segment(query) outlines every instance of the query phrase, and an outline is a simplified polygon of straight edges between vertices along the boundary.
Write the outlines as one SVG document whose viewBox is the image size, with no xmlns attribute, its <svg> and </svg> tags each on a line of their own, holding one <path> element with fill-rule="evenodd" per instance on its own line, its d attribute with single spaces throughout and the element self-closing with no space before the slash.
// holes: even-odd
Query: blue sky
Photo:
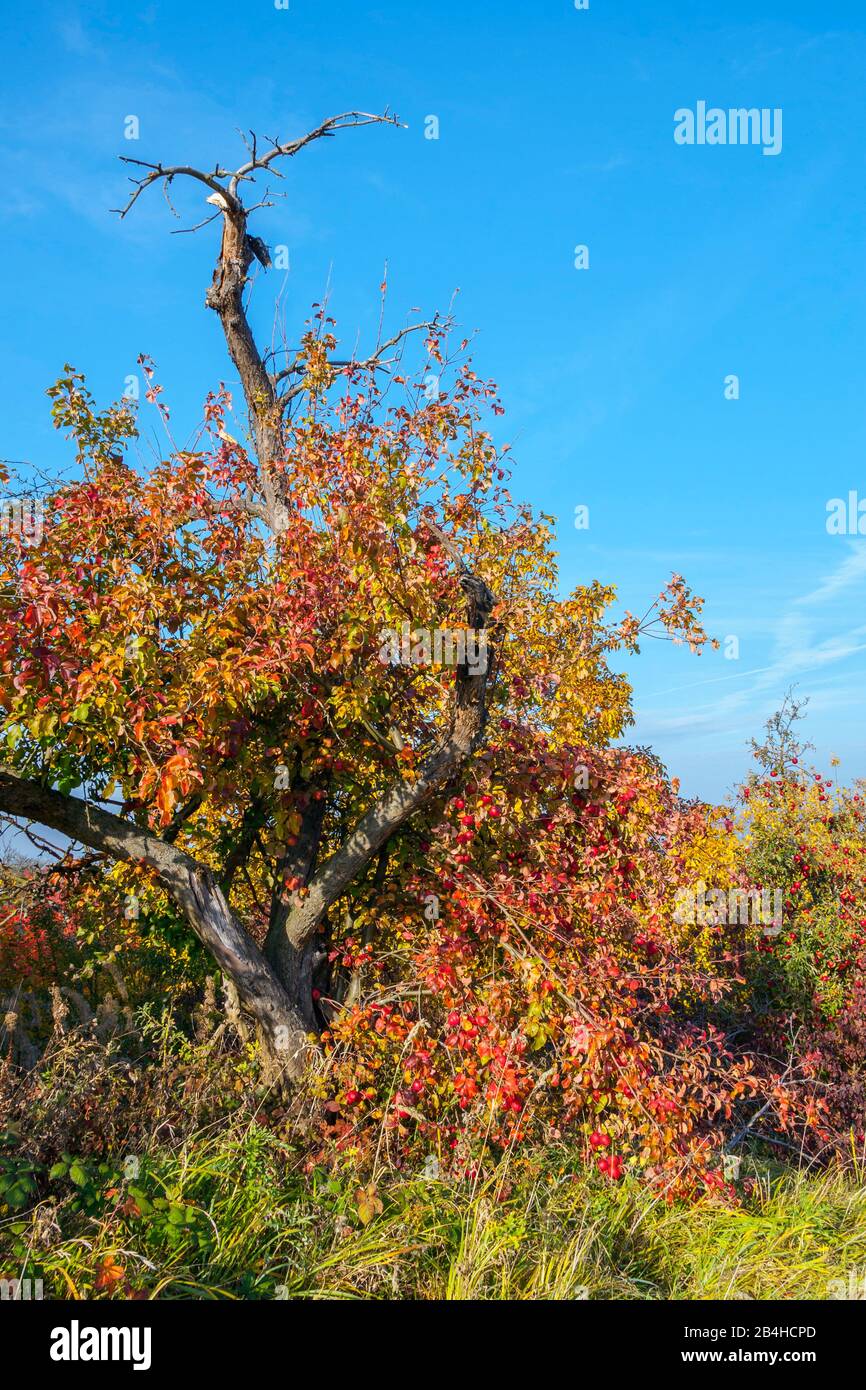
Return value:
<svg viewBox="0 0 866 1390">
<path fill-rule="evenodd" d="M 498 381 L 507 410 L 501 436 L 513 442 L 515 494 L 558 516 L 563 587 L 595 577 L 617 585 L 623 605 L 641 613 L 675 568 L 705 597 L 710 631 L 739 639 L 738 660 L 651 643 L 628 671 L 635 685 L 636 741 L 653 743 L 689 793 L 718 797 L 748 765 L 747 743 L 792 684 L 811 701 L 806 731 L 823 766 L 836 754 L 847 777 L 866 775 L 861 689 L 866 668 L 866 541 L 826 533 L 826 502 L 858 488 L 864 497 L 866 288 L 863 82 L 866 24 L 851 4 L 594 1 L 582 12 L 570 0 L 292 1 L 281 11 L 270 0 L 185 2 L 6 7 L 2 37 L 6 75 L 0 111 L 4 157 L 2 296 L 9 315 L 0 392 L 0 455 L 55 467 L 68 462 L 67 445 L 52 431 L 44 390 L 69 360 L 85 372 L 100 399 L 116 398 L 142 350 L 156 359 L 176 424 L 193 426 L 206 391 L 228 375 L 217 321 L 202 305 L 215 253 L 216 228 L 185 237 L 157 190 L 122 224 L 108 210 L 123 201 L 125 173 L 117 155 L 209 165 L 242 161 L 238 127 L 288 139 L 340 110 L 392 108 L 410 129 L 367 128 L 309 148 L 286 172 L 284 201 L 257 216 L 253 230 L 290 248 L 291 272 L 257 282 L 253 313 L 268 334 L 280 289 L 288 324 L 300 324 L 327 287 L 344 342 L 370 341 L 385 259 L 394 327 L 412 307 L 445 310 L 458 287 L 457 316 L 476 336 L 477 369 Z M 698 105 L 782 109 L 783 146 L 774 158 L 755 146 L 679 146 L 673 139 L 675 110 Z M 176 199 L 195 221 L 204 210 L 199 190 Z M 589 270 L 574 269 L 575 245 L 590 246 Z M 589 530 L 574 529 L 576 505 L 590 507 Z M 126 116 L 139 117 L 140 140 L 124 140 Z M 725 377 L 739 376 L 740 399 L 725 400 Z M 439 117 L 439 140 L 424 139 L 426 116 Z"/>
</svg>

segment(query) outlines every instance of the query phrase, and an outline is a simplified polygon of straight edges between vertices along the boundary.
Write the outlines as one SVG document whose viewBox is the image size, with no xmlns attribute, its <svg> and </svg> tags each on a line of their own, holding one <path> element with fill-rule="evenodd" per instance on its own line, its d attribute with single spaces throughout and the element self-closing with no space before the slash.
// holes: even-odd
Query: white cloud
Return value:
<svg viewBox="0 0 866 1390">
<path fill-rule="evenodd" d="M 866 543 L 849 542 L 847 556 L 837 568 L 824 578 L 816 589 L 796 600 L 797 604 L 801 606 L 824 602 L 853 585 L 866 576 Z"/>
</svg>

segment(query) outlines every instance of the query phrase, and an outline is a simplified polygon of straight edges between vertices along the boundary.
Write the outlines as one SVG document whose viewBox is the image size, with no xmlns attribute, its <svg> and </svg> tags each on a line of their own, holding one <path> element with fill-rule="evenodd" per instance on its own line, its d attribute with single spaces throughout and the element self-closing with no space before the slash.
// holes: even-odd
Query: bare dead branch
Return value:
<svg viewBox="0 0 866 1390">
<path fill-rule="evenodd" d="M 123 219 L 144 191 L 154 183 L 164 179 L 170 183 L 176 177 L 186 176 L 200 182 L 215 192 L 227 198 L 226 189 L 221 181 L 232 177 L 231 172 L 217 166 L 210 175 L 192 166 L 183 165 L 166 167 L 126 156 L 120 156 L 120 161 L 149 169 L 148 174 L 139 179 L 130 179 L 135 188 L 123 208 L 111 209 Z"/>
<path fill-rule="evenodd" d="M 244 205 L 237 190 L 244 181 L 253 181 L 256 171 L 267 170 L 278 178 L 281 172 L 274 166 L 283 158 L 290 158 L 314 140 L 332 137 L 341 130 L 373 124 L 401 124 L 386 111 L 380 115 L 356 111 L 333 116 L 308 133 L 292 141 L 272 140 L 262 152 L 254 132 L 242 137 L 250 157 L 233 172 L 217 164 L 210 173 L 188 165 L 165 165 L 124 156 L 123 161 L 147 172 L 131 181 L 135 187 L 123 208 L 115 210 L 124 218 L 145 190 L 161 180 L 166 192 L 175 178 L 188 177 L 210 190 L 207 201 L 215 206 L 224 223 L 221 247 L 205 303 L 219 315 L 230 357 L 238 371 L 250 419 L 258 468 L 258 489 L 262 502 L 262 519 L 275 536 L 287 529 L 288 517 L 279 463 L 284 447 L 282 412 L 285 406 L 278 400 L 275 382 L 266 369 L 251 329 L 244 301 L 247 274 L 254 258 L 266 267 L 271 262 L 266 244 L 246 231 L 250 209 Z M 196 225 L 205 226 L 212 219 L 208 218 Z"/>
<path fill-rule="evenodd" d="M 213 222 L 222 215 L 219 210 L 190 227 L 185 228 L 175 229 L 169 234 L 176 235 L 194 232 L 199 230 Z"/>
<path fill-rule="evenodd" d="M 355 111 L 345 113 L 329 118 L 307 134 L 292 141 L 281 142 L 277 139 L 272 139 L 270 146 L 262 155 L 257 153 L 256 138 L 251 131 L 252 147 L 245 141 L 252 157 L 234 173 L 229 184 L 229 193 L 236 198 L 238 186 L 241 182 L 252 178 L 256 171 L 268 168 L 278 159 L 292 157 L 307 145 L 318 139 L 332 137 L 341 130 L 373 124 L 383 124 L 402 125 L 397 117 L 388 114 L 387 109 L 382 115 Z"/>
</svg>

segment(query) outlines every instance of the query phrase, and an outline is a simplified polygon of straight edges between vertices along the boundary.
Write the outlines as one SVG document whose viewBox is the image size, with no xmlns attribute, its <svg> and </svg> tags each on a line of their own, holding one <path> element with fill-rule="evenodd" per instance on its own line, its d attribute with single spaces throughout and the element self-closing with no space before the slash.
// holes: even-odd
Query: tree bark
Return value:
<svg viewBox="0 0 866 1390">
<path fill-rule="evenodd" d="M 253 252 L 247 230 L 247 215 L 241 204 L 234 200 L 223 210 L 223 233 L 220 253 L 205 303 L 218 314 L 230 356 L 239 375 L 250 418 L 268 527 L 275 536 L 286 530 L 288 518 L 279 477 L 274 468 L 275 460 L 281 458 L 283 447 L 281 412 L 274 383 L 267 371 L 256 344 L 243 304 L 246 275 L 253 258 Z"/>
<path fill-rule="evenodd" d="M 307 885 L 314 871 L 325 815 L 326 803 L 322 787 L 309 785 L 306 790 L 307 801 L 302 811 L 302 821 L 296 844 L 287 848 L 278 865 L 277 872 L 278 882 L 272 897 L 268 930 L 265 942 L 265 954 L 310 1029 L 318 1031 L 320 1024 L 317 1016 L 312 993 L 316 958 L 316 943 L 312 935 L 298 947 L 286 934 L 286 924 L 292 910 L 291 904 L 297 889 L 287 890 L 286 880 L 299 880 L 302 887 Z"/>
</svg>

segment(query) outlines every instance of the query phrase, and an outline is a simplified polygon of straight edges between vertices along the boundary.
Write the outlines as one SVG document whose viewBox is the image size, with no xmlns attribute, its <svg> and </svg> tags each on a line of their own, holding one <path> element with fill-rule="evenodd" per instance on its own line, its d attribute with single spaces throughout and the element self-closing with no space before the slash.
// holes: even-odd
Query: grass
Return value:
<svg viewBox="0 0 866 1390">
<path fill-rule="evenodd" d="M 563 1141 L 508 1154 L 474 1181 L 439 1178 L 437 1159 L 419 1154 L 415 1171 L 397 1170 L 380 1144 L 373 1181 L 341 1168 L 317 1166 L 313 1154 L 338 1156 L 309 1125 L 303 1104 L 272 1107 L 245 1054 L 184 1039 L 163 1019 L 106 1046 L 76 1030 L 56 1037 L 31 1073 L 0 1066 L 0 1277 L 42 1280 L 46 1298 L 542 1300 L 825 1299 L 866 1283 L 866 1168 L 855 1153 L 847 1165 L 823 1170 L 779 1162 L 760 1144 L 744 1154 L 737 1207 L 709 1197 L 699 1204 L 665 1203 L 634 1176 L 610 1183 Z"/>
<path fill-rule="evenodd" d="M 303 1172 L 290 1145 L 253 1122 L 212 1125 L 175 1143 L 152 1147 L 137 1176 L 123 1176 L 122 1164 L 79 1161 L 74 1170 L 42 1182 L 35 1206 L 0 1219 L 0 1273 L 44 1280 L 46 1296 L 241 1299 L 297 1298 L 364 1299 L 827 1299 L 836 1282 L 866 1273 L 866 1185 L 863 1174 L 783 1169 L 751 1155 L 743 1166 L 755 1180 L 751 1194 L 734 1210 L 714 1202 L 668 1206 L 631 1179 L 614 1185 L 586 1172 L 564 1146 L 506 1161 L 476 1186 L 384 1173 L 364 1201 L 354 1180 L 319 1171 Z"/>
</svg>

